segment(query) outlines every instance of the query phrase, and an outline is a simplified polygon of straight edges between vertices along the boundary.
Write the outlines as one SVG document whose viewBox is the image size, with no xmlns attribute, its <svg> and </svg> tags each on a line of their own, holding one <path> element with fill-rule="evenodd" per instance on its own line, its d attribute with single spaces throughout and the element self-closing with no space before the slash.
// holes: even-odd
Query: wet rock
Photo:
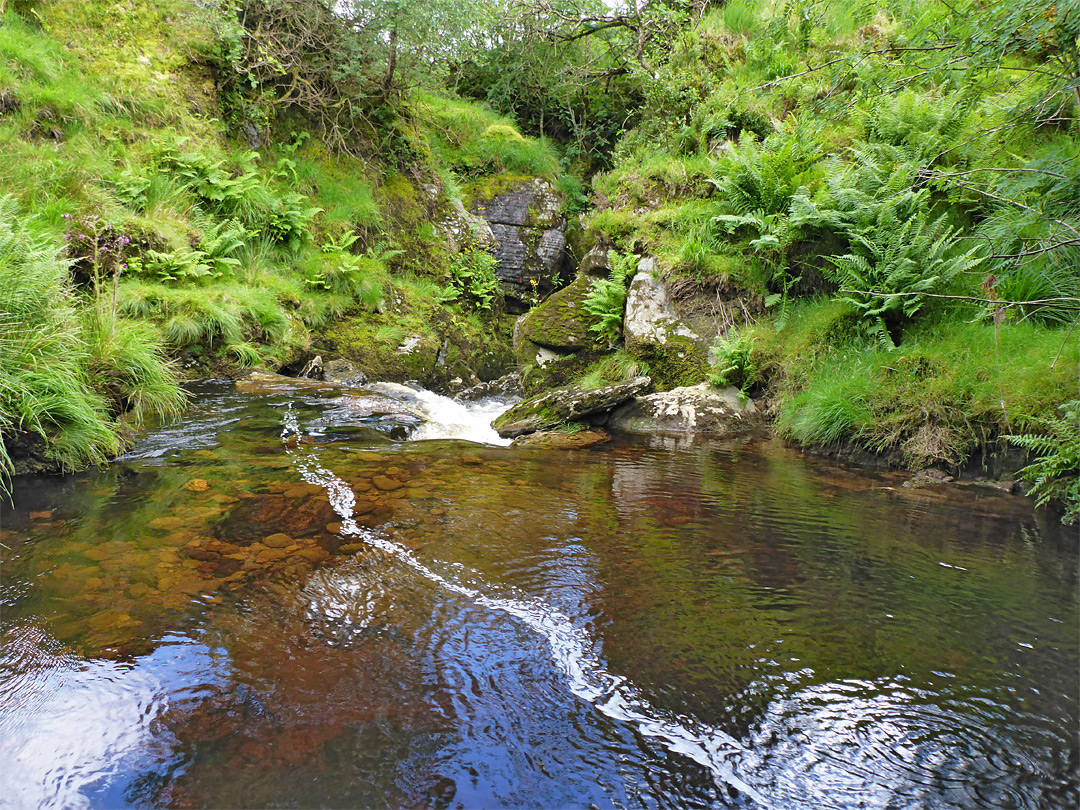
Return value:
<svg viewBox="0 0 1080 810">
<path fill-rule="evenodd" d="M 646 390 L 651 383 L 650 377 L 640 376 L 633 380 L 590 390 L 574 385 L 551 390 L 519 403 L 492 422 L 492 426 L 503 438 L 512 438 L 574 421 L 598 412 L 612 409 Z"/>
<path fill-rule="evenodd" d="M 524 397 L 520 372 L 516 371 L 492 381 L 480 383 L 457 394 L 454 399 L 459 402 L 474 402 L 483 399 L 497 397 L 507 399 Z"/>
<path fill-rule="evenodd" d="M 237 390 L 243 393 L 258 395 L 272 394 L 302 391 L 322 392 L 334 390 L 334 386 L 321 381 L 301 378 L 296 378 L 265 372 L 253 372 L 247 376 L 234 382 Z"/>
<path fill-rule="evenodd" d="M 404 487 L 401 482 L 382 475 L 377 475 L 372 478 L 372 484 L 379 490 L 385 492 L 390 492 Z"/>
<path fill-rule="evenodd" d="M 52 516 L 52 511 L 31 511 L 28 518 L 32 521 L 48 521 Z"/>
<path fill-rule="evenodd" d="M 538 432 L 521 436 L 514 440 L 512 447 L 524 447 L 538 449 L 578 450 L 611 441 L 611 435 L 605 431 L 597 429 L 589 429 L 574 432 L 558 431 L 548 431 Z"/>
<path fill-rule="evenodd" d="M 731 387 L 719 389 L 705 383 L 637 398 L 614 410 L 609 419 L 607 427 L 613 430 L 634 433 L 702 433 L 721 435 L 744 431 L 756 425 L 757 409 L 751 401 L 740 398 L 738 389 Z"/>
<path fill-rule="evenodd" d="M 344 386 L 353 387 L 362 386 L 368 382 L 367 375 L 348 360 L 337 358 L 324 363 L 323 376 L 324 381 Z"/>
<path fill-rule="evenodd" d="M 262 543 L 269 548 L 286 548 L 293 544 L 293 540 L 290 536 L 283 533 L 275 533 L 263 538 Z"/>
<path fill-rule="evenodd" d="M 183 485 L 184 489 L 193 492 L 204 492 L 209 489 L 209 483 L 203 479 L 191 479 Z"/>
</svg>

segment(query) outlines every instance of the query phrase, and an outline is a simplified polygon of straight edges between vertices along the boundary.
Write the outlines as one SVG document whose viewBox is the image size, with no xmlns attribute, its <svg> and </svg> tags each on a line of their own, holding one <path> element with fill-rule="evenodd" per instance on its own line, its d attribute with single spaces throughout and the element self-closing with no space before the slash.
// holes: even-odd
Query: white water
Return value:
<svg viewBox="0 0 1080 810">
<path fill-rule="evenodd" d="M 513 440 L 501 438 L 491 426 L 493 420 L 508 409 L 509 405 L 497 400 L 486 400 L 468 405 L 463 405 L 451 399 L 423 389 L 415 389 L 396 383 L 378 383 L 369 387 L 373 390 L 396 399 L 405 399 L 425 421 L 412 432 L 409 440 L 444 439 L 457 439 L 484 444 L 506 446 Z"/>
<path fill-rule="evenodd" d="M 487 595 L 480 589 L 466 586 L 436 573 L 417 559 L 409 549 L 357 524 L 354 519 L 355 496 L 350 486 L 320 463 L 316 449 L 296 443 L 295 448 L 285 450 L 295 461 L 297 470 L 306 482 L 323 487 L 335 511 L 341 519 L 342 533 L 353 536 L 393 557 L 427 580 L 484 608 L 511 616 L 546 640 L 553 661 L 563 674 L 567 688 L 607 717 L 634 726 L 643 736 L 657 740 L 669 750 L 693 760 L 708 770 L 718 784 L 729 785 L 764 807 L 771 807 L 771 803 L 737 774 L 735 765 L 748 754 L 739 742 L 723 731 L 686 716 L 668 712 L 653 706 L 626 680 L 607 671 L 603 661 L 592 651 L 595 646 L 584 631 L 575 627 L 567 615 L 537 600 L 501 598 Z M 285 415 L 282 439 L 302 435 L 295 413 L 290 408 Z"/>
</svg>

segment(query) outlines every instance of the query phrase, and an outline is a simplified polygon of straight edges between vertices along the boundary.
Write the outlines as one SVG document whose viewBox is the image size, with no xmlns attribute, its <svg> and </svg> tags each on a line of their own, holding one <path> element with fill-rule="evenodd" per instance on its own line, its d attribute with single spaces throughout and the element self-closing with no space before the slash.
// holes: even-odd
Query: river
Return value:
<svg viewBox="0 0 1080 810">
<path fill-rule="evenodd" d="M 362 393 L 307 385 L 231 386 L 201 385 L 184 420 L 152 430 L 110 468 L 59 478 L 20 478 L 1 509 L 0 807 L 548 807 L 943 808 L 1065 808 L 1080 805 L 1078 537 L 1015 496 L 978 486 L 905 487 L 902 475 L 856 469 L 806 456 L 766 437 L 718 441 L 624 438 L 576 452 L 505 447 L 487 427 L 499 403 L 464 408 L 434 395 L 387 384 Z"/>
</svg>

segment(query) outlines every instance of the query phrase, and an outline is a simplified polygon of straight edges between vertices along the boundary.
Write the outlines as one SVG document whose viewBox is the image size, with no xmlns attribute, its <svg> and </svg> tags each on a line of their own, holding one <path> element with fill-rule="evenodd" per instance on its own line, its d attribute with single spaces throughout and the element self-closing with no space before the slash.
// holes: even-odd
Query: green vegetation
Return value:
<svg viewBox="0 0 1080 810">
<path fill-rule="evenodd" d="M 705 12 L 668 41 L 672 51 L 647 87 L 636 125 L 613 150 L 610 170 L 593 178 L 596 205 L 586 224 L 620 251 L 654 255 L 671 287 L 729 303 L 712 356 L 711 381 L 767 394 L 780 433 L 802 444 L 860 447 L 897 456 L 910 466 L 961 466 L 978 449 L 1003 448 L 1005 435 L 1042 436 L 1023 445 L 1043 458 L 1027 471 L 1032 481 L 1059 462 L 1048 451 L 1063 444 L 1058 407 L 1076 397 L 1080 359 L 1074 333 L 1080 311 L 1080 175 L 1077 159 L 1077 38 L 1080 16 L 1072 5 L 1020 3 L 1013 6 L 738 1 Z M 1076 473 L 1065 463 L 1035 494 L 1069 500 Z"/>
<path fill-rule="evenodd" d="M 1073 497 L 1058 409 L 1076 397 L 1080 268 L 1080 14 L 1071 2 L 925 4 L 855 0 L 733 0 L 725 4 L 648 2 L 612 8 L 595 0 L 447 0 L 412 6 L 393 0 L 130 1 L 18 0 L 0 14 L 0 182 L 9 246 L 6 319 L 40 324 L 41 348 L 6 334 L 5 385 L 27 392 L 2 402 L 4 441 L 27 430 L 47 438 L 50 457 L 70 467 L 104 458 L 124 444 L 121 421 L 174 413 L 182 397 L 170 359 L 197 371 L 292 367 L 317 350 L 351 353 L 385 374 L 471 377 L 503 370 L 510 340 L 491 242 L 460 209 L 479 210 L 506 189 L 541 178 L 561 192 L 570 229 L 577 258 L 596 245 L 615 250 L 611 277 L 593 285 L 584 306 L 611 355 L 588 370 L 595 383 L 647 365 L 658 387 L 701 381 L 708 372 L 703 344 L 619 348 L 632 257 L 651 255 L 672 289 L 712 317 L 711 379 L 768 397 L 779 431 L 803 444 L 851 445 L 899 455 L 910 465 L 962 465 L 976 451 L 1005 447 L 1007 435 L 1038 456 L 1029 469 L 1038 497 Z M 66 416 L 46 394 L 57 381 L 17 378 L 44 351 L 74 391 Z M 33 295 L 54 302 L 56 315 L 28 306 Z M 424 352 L 458 365 L 436 369 Z"/>
<path fill-rule="evenodd" d="M 359 41 L 317 0 L 241 0 L 210 4 L 137 0 L 122 7 L 95 0 L 27 1 L 0 13 L 0 185 L 4 254 L 2 381 L 0 397 L 0 477 L 14 469 L 10 452 L 43 456 L 67 470 L 106 460 L 124 448 L 132 424 L 177 414 L 184 400 L 177 369 L 228 374 L 247 368 L 280 369 L 335 345 L 372 361 L 372 370 L 407 378 L 436 375 L 428 362 L 412 368 L 395 356 L 401 339 L 418 335 L 433 354 L 441 349 L 448 365 L 435 376 L 496 374 L 509 352 L 509 325 L 501 317 L 501 295 L 490 250 L 470 243 L 450 250 L 440 228 L 464 181 L 540 177 L 572 189 L 552 145 L 520 135 L 512 120 L 474 103 L 407 90 L 422 70 L 418 15 L 408 22 L 393 4 L 382 5 Z M 401 24 L 401 50 L 391 71 L 386 50 L 373 47 L 388 20 Z M 27 436 L 39 436 L 40 448 L 28 450 Z"/>
</svg>

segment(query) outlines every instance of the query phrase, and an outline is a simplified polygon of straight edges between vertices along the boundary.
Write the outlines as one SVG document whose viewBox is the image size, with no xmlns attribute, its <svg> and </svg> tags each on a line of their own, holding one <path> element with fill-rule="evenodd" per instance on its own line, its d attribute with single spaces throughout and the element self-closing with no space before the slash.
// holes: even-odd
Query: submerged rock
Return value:
<svg viewBox="0 0 1080 810">
<path fill-rule="evenodd" d="M 575 385 L 550 390 L 517 404 L 494 421 L 491 426 L 504 438 L 511 438 L 554 427 L 611 409 L 646 390 L 651 383 L 650 377 L 640 376 L 633 380 L 593 389 L 585 389 Z"/>
<path fill-rule="evenodd" d="M 743 399 L 735 387 L 718 388 L 703 384 L 679 388 L 634 399 L 613 411 L 607 423 L 608 429 L 634 433 L 705 433 L 715 435 L 729 434 L 744 431 L 754 426 L 758 410 L 752 401 Z"/>
<path fill-rule="evenodd" d="M 611 435 L 603 430 L 594 428 L 574 432 L 564 431 L 543 431 L 521 436 L 514 440 L 512 446 L 518 448 L 523 447 L 539 449 L 577 450 L 605 443 L 611 441 Z"/>
</svg>

